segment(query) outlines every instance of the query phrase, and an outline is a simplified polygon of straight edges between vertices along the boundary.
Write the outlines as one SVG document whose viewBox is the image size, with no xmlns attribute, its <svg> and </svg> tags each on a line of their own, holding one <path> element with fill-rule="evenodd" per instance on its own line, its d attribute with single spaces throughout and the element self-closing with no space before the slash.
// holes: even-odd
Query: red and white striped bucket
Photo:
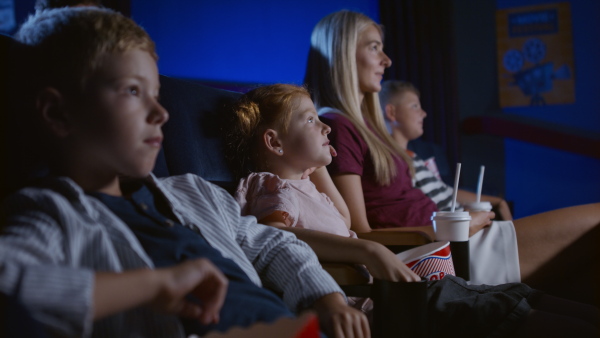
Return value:
<svg viewBox="0 0 600 338">
<path fill-rule="evenodd" d="M 398 254 L 397 255 L 406 265 L 418 275 L 427 279 L 428 280 L 439 280 L 443 278 L 447 275 L 455 275 L 454 264 L 453 266 L 452 257 L 448 240 L 439 242 L 434 242 L 405 251 Z"/>
</svg>

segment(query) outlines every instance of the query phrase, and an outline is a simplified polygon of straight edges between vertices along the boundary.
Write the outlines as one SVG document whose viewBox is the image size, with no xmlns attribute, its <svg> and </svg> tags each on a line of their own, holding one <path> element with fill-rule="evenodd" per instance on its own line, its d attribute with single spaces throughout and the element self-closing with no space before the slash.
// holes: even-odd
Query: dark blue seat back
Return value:
<svg viewBox="0 0 600 338">
<path fill-rule="evenodd" d="M 34 109 L 36 92 L 33 88 L 36 81 L 35 55 L 31 52 L 29 47 L 15 41 L 12 37 L 0 34 L 0 116 L 1 138 L 0 159 L 2 163 L 0 174 L 2 181 L 0 189 L 0 199 L 30 181 L 47 173 L 47 167 L 42 159 L 43 150 L 37 137 L 37 133 L 31 131 L 38 130 L 32 113 Z"/>
<path fill-rule="evenodd" d="M 160 76 L 161 86 L 160 95 L 162 104 L 170 114 L 170 119 L 163 127 L 164 136 L 163 147 L 158 157 L 154 172 L 159 177 L 192 173 L 200 176 L 231 191 L 235 187 L 236 183 L 225 159 L 224 145 L 225 125 L 230 120 L 232 112 L 230 105 L 242 94 L 197 84 L 184 80 Z"/>
</svg>

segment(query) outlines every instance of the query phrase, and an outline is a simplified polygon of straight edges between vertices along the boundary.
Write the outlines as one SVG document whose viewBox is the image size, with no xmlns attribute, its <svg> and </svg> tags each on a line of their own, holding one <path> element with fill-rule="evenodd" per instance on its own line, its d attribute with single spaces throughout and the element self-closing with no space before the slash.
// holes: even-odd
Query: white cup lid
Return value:
<svg viewBox="0 0 600 338">
<path fill-rule="evenodd" d="M 431 220 L 464 220 L 470 220 L 471 218 L 469 212 L 465 211 L 457 211 L 453 212 L 449 211 L 438 211 L 433 213 Z"/>
</svg>

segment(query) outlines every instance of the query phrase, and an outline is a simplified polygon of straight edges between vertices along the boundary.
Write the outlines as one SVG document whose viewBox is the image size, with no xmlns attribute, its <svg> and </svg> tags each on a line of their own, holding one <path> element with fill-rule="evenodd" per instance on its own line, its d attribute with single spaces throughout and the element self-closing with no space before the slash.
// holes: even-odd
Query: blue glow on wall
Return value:
<svg viewBox="0 0 600 338">
<path fill-rule="evenodd" d="M 588 157 L 538 146 L 529 143 L 505 139 L 505 153 L 506 199 L 514 201 L 516 218 L 558 208 L 600 201 L 600 159 Z M 576 102 L 572 104 L 513 108 L 504 108 L 503 112 L 537 119 L 598 133 L 600 132 L 600 96 L 598 92 L 598 83 L 600 76 L 598 39 L 600 38 L 600 24 L 593 13 L 600 13 L 600 1 L 569 1 L 571 8 L 575 69 L 574 74 L 576 81 Z M 496 0 L 498 9 L 559 2 L 543 0 Z"/>
<path fill-rule="evenodd" d="M 591 203 L 600 201 L 600 180 L 598 174 L 600 170 L 600 159 L 575 154 L 511 139 L 506 139 L 505 143 L 506 151 L 506 193 L 510 200 L 514 201 L 516 217 L 521 217 L 545 211 L 574 205 Z"/>
<path fill-rule="evenodd" d="M 162 74 L 179 77 L 213 81 L 267 84 L 278 82 L 301 84 L 303 80 L 311 33 L 314 26 L 325 15 L 343 9 L 359 11 L 379 22 L 379 1 L 371 0 L 286 1 L 276 0 L 255 1 L 237 0 L 207 1 L 187 0 L 163 1 L 159 0 L 131 0 L 131 17 L 144 27 L 155 41 L 159 55 L 159 69 Z"/>
</svg>

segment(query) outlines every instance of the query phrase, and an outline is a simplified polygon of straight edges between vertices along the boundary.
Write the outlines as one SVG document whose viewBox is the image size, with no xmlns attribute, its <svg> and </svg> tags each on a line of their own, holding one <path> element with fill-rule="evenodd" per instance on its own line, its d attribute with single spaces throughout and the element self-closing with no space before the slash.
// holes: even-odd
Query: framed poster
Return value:
<svg viewBox="0 0 600 338">
<path fill-rule="evenodd" d="M 575 86 L 570 4 L 566 3 L 549 4 L 497 10 L 496 20 L 500 107 L 529 106 L 539 106 L 555 104 L 567 104 L 575 102 Z"/>
</svg>

